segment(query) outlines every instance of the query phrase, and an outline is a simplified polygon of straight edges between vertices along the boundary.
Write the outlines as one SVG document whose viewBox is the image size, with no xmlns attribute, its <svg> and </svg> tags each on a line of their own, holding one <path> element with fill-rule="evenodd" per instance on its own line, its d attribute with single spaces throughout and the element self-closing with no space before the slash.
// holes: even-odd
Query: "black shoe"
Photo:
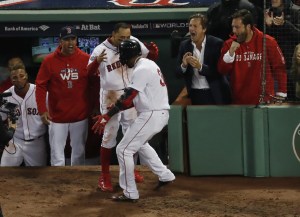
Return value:
<svg viewBox="0 0 300 217">
<path fill-rule="evenodd" d="M 135 203 L 139 200 L 137 199 L 132 199 L 127 197 L 123 194 L 119 195 L 112 196 L 112 198 L 110 198 L 114 201 L 119 202 L 130 202 Z"/>
<path fill-rule="evenodd" d="M 156 191 L 161 189 L 162 187 L 167 185 L 173 183 L 173 181 L 159 181 L 157 185 L 154 189 Z"/>
</svg>

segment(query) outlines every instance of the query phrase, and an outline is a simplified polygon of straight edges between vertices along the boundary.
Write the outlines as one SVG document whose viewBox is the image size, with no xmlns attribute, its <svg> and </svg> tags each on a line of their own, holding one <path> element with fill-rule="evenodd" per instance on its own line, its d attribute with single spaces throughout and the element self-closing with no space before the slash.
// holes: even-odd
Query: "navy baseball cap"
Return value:
<svg viewBox="0 0 300 217">
<path fill-rule="evenodd" d="M 61 39 L 66 39 L 72 37 L 77 37 L 76 29 L 74 27 L 70 26 L 65 26 L 67 27 L 64 27 L 61 29 L 60 36 Z"/>
</svg>

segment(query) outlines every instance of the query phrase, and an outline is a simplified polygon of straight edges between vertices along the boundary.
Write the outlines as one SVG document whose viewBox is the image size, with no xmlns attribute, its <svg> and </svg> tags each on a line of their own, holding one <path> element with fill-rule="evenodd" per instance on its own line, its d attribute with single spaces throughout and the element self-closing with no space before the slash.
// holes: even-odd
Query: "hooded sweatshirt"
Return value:
<svg viewBox="0 0 300 217">
<path fill-rule="evenodd" d="M 260 96 L 262 92 L 262 85 L 264 80 L 266 81 L 265 92 L 265 101 L 269 101 L 274 94 L 274 81 L 277 81 L 278 88 L 276 92 L 285 93 L 287 92 L 287 75 L 285 67 L 285 59 L 275 39 L 269 35 L 265 35 L 266 45 L 265 80 L 263 74 L 263 61 L 264 49 L 263 42 L 264 34 L 256 28 L 253 28 L 253 36 L 250 41 L 241 43 L 239 48 L 235 52 L 234 61 L 231 63 L 226 63 L 223 58 L 230 48 L 232 43 L 237 38 L 234 36 L 226 41 L 225 41 L 222 49 L 221 50 L 221 55 L 218 64 L 218 71 L 222 74 L 229 74 L 230 78 L 230 85 L 232 90 L 233 102 L 235 104 L 246 104 L 255 105 L 259 103 Z"/>
<path fill-rule="evenodd" d="M 89 55 L 77 48 L 73 54 L 69 56 L 64 56 L 61 52 L 61 45 L 55 51 L 47 56 L 42 63 L 36 79 L 36 96 L 38 109 L 40 114 L 42 114 L 48 110 L 53 122 L 60 123 L 68 123 L 80 121 L 87 118 L 89 111 L 89 94 L 88 83 L 89 79 L 87 70 L 86 68 L 88 63 Z M 48 90 L 48 109 L 46 103 L 46 96 Z"/>
</svg>

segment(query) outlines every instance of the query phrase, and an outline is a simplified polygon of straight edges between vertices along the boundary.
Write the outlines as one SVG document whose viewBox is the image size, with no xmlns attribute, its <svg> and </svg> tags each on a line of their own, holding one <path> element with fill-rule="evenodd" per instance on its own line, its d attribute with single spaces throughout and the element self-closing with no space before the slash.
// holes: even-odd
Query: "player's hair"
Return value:
<svg viewBox="0 0 300 217">
<path fill-rule="evenodd" d="M 250 11 L 245 9 L 242 9 L 237 11 L 231 16 L 233 20 L 234 19 L 240 18 L 242 21 L 242 22 L 245 26 L 249 24 L 250 24 L 251 28 L 253 27 L 254 23 L 253 15 L 252 15 Z"/>
<path fill-rule="evenodd" d="M 123 22 L 122 22 L 115 24 L 115 25 L 113 29 L 113 33 L 114 31 L 115 33 L 119 31 L 119 29 L 123 28 L 124 29 L 129 29 L 127 28 L 131 29 L 131 25 L 127 23 Z"/>
<path fill-rule="evenodd" d="M 206 16 L 206 15 L 199 13 L 198 13 L 191 15 L 189 18 L 188 23 L 189 21 L 190 23 L 191 19 L 200 19 L 200 23 L 201 23 L 203 29 L 206 29 L 207 27 L 208 20 Z"/>
<path fill-rule="evenodd" d="M 18 70 L 19 69 L 23 69 L 26 73 L 25 65 L 22 63 L 18 63 L 14 65 L 11 69 L 11 71 Z"/>
<path fill-rule="evenodd" d="M 12 71 L 14 66 L 17 65 L 23 65 L 23 66 L 25 70 L 25 65 L 24 63 L 20 57 L 13 57 L 9 59 L 8 62 L 8 66 L 7 66 L 9 71 Z"/>
</svg>

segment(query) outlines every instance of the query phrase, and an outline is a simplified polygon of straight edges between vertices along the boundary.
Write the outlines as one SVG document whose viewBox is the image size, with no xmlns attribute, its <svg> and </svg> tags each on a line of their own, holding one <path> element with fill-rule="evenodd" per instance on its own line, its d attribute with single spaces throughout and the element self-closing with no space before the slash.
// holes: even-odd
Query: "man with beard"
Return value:
<svg viewBox="0 0 300 217">
<path fill-rule="evenodd" d="M 36 88 L 35 85 L 28 82 L 28 76 L 22 63 L 20 63 L 11 68 L 10 78 L 13 86 L 4 92 L 12 92 L 12 96 L 6 98 L 7 102 L 18 105 L 16 112 L 20 115 L 16 123 L 16 128 L 13 137 L 9 142 L 8 146 L 4 149 L 1 161 L 1 166 L 20 166 L 24 160 L 25 166 L 46 166 L 47 161 L 46 146 L 44 136 L 46 132 L 46 125 L 44 125 L 38 113 L 35 95 Z M 1 117 L 5 120 L 8 116 L 1 112 Z"/>
<path fill-rule="evenodd" d="M 199 13 L 192 15 L 189 19 L 189 28 L 190 38 L 181 42 L 177 59 L 176 73 L 180 76 L 185 78 L 188 95 L 191 100 L 192 105 L 204 105 L 227 104 L 230 102 L 230 91 L 227 79 L 217 71 L 217 63 L 220 55 L 220 51 L 223 44 L 223 40 L 206 34 L 207 24 L 207 17 Z"/>
<path fill-rule="evenodd" d="M 249 11 L 244 9 L 236 12 L 232 15 L 232 23 L 233 35 L 225 42 L 221 51 L 221 55 L 218 64 L 218 69 L 221 74 L 230 74 L 230 81 L 234 104 L 241 104 L 256 105 L 262 102 L 268 103 L 275 96 L 284 99 L 287 95 L 287 75 L 285 67 L 285 61 L 282 53 L 275 39 L 268 35 L 264 35 L 263 33 L 253 26 L 253 16 Z M 276 80 L 278 88 L 275 95 L 274 84 Z"/>
</svg>

